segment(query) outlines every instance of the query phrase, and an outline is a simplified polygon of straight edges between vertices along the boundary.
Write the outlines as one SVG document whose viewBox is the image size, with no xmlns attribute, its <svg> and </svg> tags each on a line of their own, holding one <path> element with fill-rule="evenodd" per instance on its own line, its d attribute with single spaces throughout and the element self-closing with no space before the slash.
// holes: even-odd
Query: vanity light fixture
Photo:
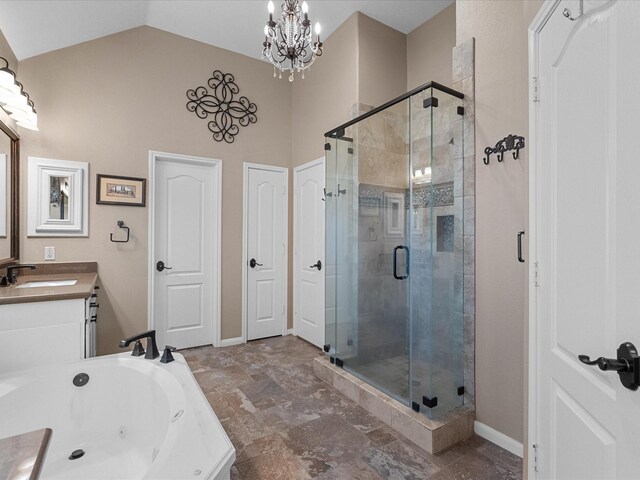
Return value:
<svg viewBox="0 0 640 480">
<path fill-rule="evenodd" d="M 412 175 L 412 179 L 414 184 L 422 184 L 431 183 L 432 170 L 431 167 L 427 167 L 423 170 L 419 169 L 415 170 L 414 174 Z"/>
<path fill-rule="evenodd" d="M 289 81 L 293 83 L 295 71 L 301 73 L 304 80 L 304 73 L 323 52 L 323 45 L 320 39 L 321 27 L 319 23 L 314 24 L 315 40 L 313 42 L 311 23 L 308 16 L 308 4 L 304 0 L 300 6 L 299 0 L 285 0 L 281 7 L 282 17 L 275 22 L 273 18 L 274 3 L 270 0 L 268 4 L 269 19 L 264 28 L 264 38 L 262 56 L 271 62 L 275 68 L 272 76 L 276 77 L 276 69 L 280 70 L 278 78 L 282 78 L 282 71 L 289 71 Z"/>
<path fill-rule="evenodd" d="M 25 92 L 21 83 L 17 81 L 15 73 L 9 67 L 8 61 L 4 58 L 0 57 L 5 63 L 5 67 L 0 67 L 0 106 L 7 112 L 11 118 L 15 120 L 18 126 L 32 130 L 38 130 L 37 123 L 37 113 L 35 109 L 34 103 Z"/>
</svg>

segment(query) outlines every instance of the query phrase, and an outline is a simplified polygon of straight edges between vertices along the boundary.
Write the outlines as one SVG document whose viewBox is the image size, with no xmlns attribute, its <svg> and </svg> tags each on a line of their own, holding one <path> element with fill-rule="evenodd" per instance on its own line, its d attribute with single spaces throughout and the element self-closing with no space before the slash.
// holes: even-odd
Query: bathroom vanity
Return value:
<svg viewBox="0 0 640 480">
<path fill-rule="evenodd" d="M 0 288 L 0 344 L 4 345 L 0 352 L 0 374 L 16 371 L 32 367 L 73 362 L 96 355 L 96 325 L 98 304 L 96 263 L 40 264 L 33 272 L 19 277 L 15 285 Z"/>
</svg>

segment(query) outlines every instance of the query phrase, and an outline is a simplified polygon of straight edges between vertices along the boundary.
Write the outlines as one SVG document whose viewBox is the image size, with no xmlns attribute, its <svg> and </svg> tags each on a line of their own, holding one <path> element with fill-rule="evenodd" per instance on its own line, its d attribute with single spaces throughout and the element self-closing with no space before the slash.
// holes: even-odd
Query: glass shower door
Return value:
<svg viewBox="0 0 640 480">
<path fill-rule="evenodd" d="M 346 345 L 341 345 L 338 337 L 339 358 L 344 362 L 344 368 L 390 395 L 407 403 L 409 396 L 409 262 L 411 251 L 409 232 L 410 170 L 408 144 L 409 131 L 407 121 L 409 102 L 405 100 L 348 128 L 343 138 L 351 139 L 351 152 L 338 153 L 337 164 L 344 164 L 342 177 L 338 191 L 338 231 L 343 231 L 344 244 L 339 238 L 337 244 L 346 254 L 342 263 L 338 262 L 338 268 L 342 267 L 344 276 L 338 282 L 345 287 L 351 283 L 354 287 L 350 292 L 352 299 L 349 321 L 350 329 Z"/>
<path fill-rule="evenodd" d="M 435 417 L 463 403 L 463 287 L 463 179 L 462 119 L 457 110 L 463 105 L 460 99 L 445 92 L 429 88 L 411 97 L 411 143 L 413 199 L 412 253 L 411 268 L 411 368 L 412 390 L 411 401 L 417 403 L 428 416 Z"/>
</svg>

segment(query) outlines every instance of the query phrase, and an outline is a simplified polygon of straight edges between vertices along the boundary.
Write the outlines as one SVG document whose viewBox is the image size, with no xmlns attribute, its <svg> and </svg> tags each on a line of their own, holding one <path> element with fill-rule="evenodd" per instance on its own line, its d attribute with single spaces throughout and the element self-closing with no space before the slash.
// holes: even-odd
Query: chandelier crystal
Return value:
<svg viewBox="0 0 640 480">
<path fill-rule="evenodd" d="M 269 19 L 264 28 L 263 57 L 269 60 L 274 66 L 274 77 L 276 77 L 276 70 L 279 70 L 279 78 L 282 78 L 282 71 L 289 71 L 289 81 L 294 82 L 294 72 L 301 72 L 304 80 L 304 71 L 312 65 L 317 57 L 321 56 L 323 44 L 320 40 L 321 27 L 319 23 L 315 23 L 315 42 L 313 39 L 311 25 L 308 15 L 308 6 L 306 0 L 300 5 L 299 0 L 285 0 L 281 7 L 282 14 L 280 19 L 276 21 L 273 20 L 274 5 L 272 0 L 268 2 Z"/>
</svg>

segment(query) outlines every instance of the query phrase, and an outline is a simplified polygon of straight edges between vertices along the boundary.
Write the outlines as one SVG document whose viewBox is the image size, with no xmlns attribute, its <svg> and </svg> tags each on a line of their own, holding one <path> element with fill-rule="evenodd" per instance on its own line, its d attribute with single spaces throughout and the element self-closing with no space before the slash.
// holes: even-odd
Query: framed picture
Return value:
<svg viewBox="0 0 640 480">
<path fill-rule="evenodd" d="M 102 174 L 97 174 L 96 185 L 96 204 L 136 206 L 144 207 L 146 200 L 146 179 Z"/>
</svg>

